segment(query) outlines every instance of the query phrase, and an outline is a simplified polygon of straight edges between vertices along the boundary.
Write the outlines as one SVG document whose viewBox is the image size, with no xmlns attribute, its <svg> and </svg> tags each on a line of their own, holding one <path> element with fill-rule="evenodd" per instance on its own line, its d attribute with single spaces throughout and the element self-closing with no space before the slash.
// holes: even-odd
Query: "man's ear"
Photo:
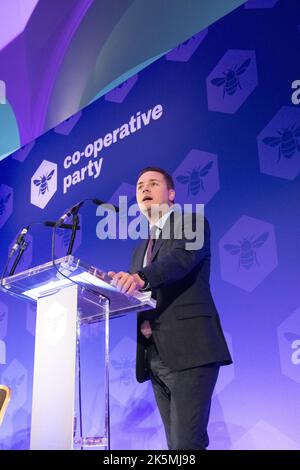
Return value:
<svg viewBox="0 0 300 470">
<path fill-rule="evenodd" d="M 169 201 L 173 202 L 175 198 L 175 191 L 174 189 L 170 189 L 169 192 Z"/>
</svg>

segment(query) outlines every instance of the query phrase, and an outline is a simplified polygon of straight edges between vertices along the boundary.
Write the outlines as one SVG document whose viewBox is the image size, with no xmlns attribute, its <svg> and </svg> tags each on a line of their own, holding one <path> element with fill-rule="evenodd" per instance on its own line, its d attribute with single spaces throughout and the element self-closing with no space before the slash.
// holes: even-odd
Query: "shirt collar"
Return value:
<svg viewBox="0 0 300 470">
<path fill-rule="evenodd" d="M 149 225 L 150 231 L 154 225 L 155 226 L 162 230 L 168 218 L 174 210 L 174 207 L 172 207 L 168 212 L 163 215 L 160 219 L 155 222 L 155 224 L 149 224 Z"/>
</svg>

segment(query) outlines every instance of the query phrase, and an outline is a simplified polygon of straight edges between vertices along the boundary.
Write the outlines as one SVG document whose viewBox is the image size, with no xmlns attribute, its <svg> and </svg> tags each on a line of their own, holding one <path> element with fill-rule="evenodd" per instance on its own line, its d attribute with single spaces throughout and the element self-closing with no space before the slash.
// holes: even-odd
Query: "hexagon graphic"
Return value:
<svg viewBox="0 0 300 470">
<path fill-rule="evenodd" d="M 2 340 L 0 338 L 0 364 L 6 364 L 6 343 Z"/>
<path fill-rule="evenodd" d="M 55 256 L 58 258 L 66 256 L 71 236 L 72 231 L 70 229 L 66 229 L 58 228 L 56 229 L 55 250 Z M 82 216 L 83 215 L 79 214 L 79 225 L 81 229 L 77 230 L 75 241 L 73 246 L 72 253 L 74 254 L 81 244 L 82 240 Z"/>
<path fill-rule="evenodd" d="M 236 441 L 232 447 L 232 450 L 298 450 L 299 448 L 298 444 L 288 436 L 284 434 L 278 429 L 267 422 L 263 420 L 260 420 L 244 434 L 241 438 Z"/>
<path fill-rule="evenodd" d="M 7 305 L 0 301 L 0 339 L 4 339 L 6 337 L 7 331 L 8 313 L 8 309 Z"/>
<path fill-rule="evenodd" d="M 70 117 L 57 126 L 53 129 L 56 133 L 64 135 L 69 135 L 80 119 L 82 115 L 82 111 L 79 111 L 79 112 Z"/>
<path fill-rule="evenodd" d="M 105 100 L 117 103 L 122 103 L 125 99 L 135 84 L 138 78 L 138 74 L 136 74 L 128 79 L 112 90 L 108 92 L 105 96 Z"/>
<path fill-rule="evenodd" d="M 208 32 L 208 28 L 207 28 L 185 41 L 169 52 L 166 56 L 166 60 L 173 61 L 183 62 L 187 62 L 195 52 L 206 36 Z"/>
<path fill-rule="evenodd" d="M 0 184 L 0 228 L 4 225 L 9 217 L 12 213 L 13 209 L 13 188 L 10 187 L 4 184 Z"/>
<path fill-rule="evenodd" d="M 233 381 L 235 376 L 234 369 L 234 365 L 232 364 L 225 367 L 221 367 L 220 370 L 218 378 L 214 391 L 214 395 L 218 395 L 223 389 Z M 232 341 L 231 334 L 230 336 L 227 332 L 223 332 L 230 352 L 232 355 Z"/>
<path fill-rule="evenodd" d="M 57 164 L 46 160 L 43 161 L 34 174 L 31 179 L 31 204 L 44 209 L 57 190 Z"/>
<path fill-rule="evenodd" d="M 273 8 L 278 1 L 279 0 L 248 0 L 245 4 L 245 8 L 247 9 L 264 8 Z"/>
<path fill-rule="evenodd" d="M 264 221 L 243 215 L 240 218 L 219 241 L 219 245 L 222 279 L 251 293 L 277 266 L 277 249 L 273 225 Z"/>
<path fill-rule="evenodd" d="M 26 233 L 26 237 L 25 237 L 27 244 L 26 248 L 23 253 L 19 261 L 16 269 L 15 270 L 15 274 L 19 272 L 21 272 L 29 268 L 32 262 L 32 249 L 33 239 L 31 235 L 27 234 Z M 14 239 L 11 242 L 8 249 L 8 253 L 9 253 L 19 234 L 19 232 Z M 9 265 L 10 270 L 16 258 L 18 251 L 15 254 L 12 258 Z"/>
<path fill-rule="evenodd" d="M 13 153 L 12 158 L 20 162 L 23 162 L 29 155 L 31 151 L 35 145 L 35 140 L 21 147 L 20 149 Z"/>
<path fill-rule="evenodd" d="M 283 106 L 275 115 L 260 133 L 257 138 L 260 167 L 260 172 L 290 180 L 296 179 L 300 172 L 300 109 L 292 106 Z"/>
<path fill-rule="evenodd" d="M 140 408 L 135 407 L 135 412 L 133 418 L 134 422 L 134 426 L 130 435 L 130 440 L 134 445 L 134 449 L 166 449 L 167 445 L 163 425 L 159 411 L 156 405 L 145 400 L 141 400 Z M 128 434 L 128 430 L 124 427 L 124 434 Z M 131 421 L 132 417 L 133 413 L 131 413 Z"/>
<path fill-rule="evenodd" d="M 56 346 L 59 342 L 64 336 L 66 332 L 67 324 L 67 312 L 63 305 L 55 301 L 51 306 L 44 316 L 43 321 L 43 336 L 46 341 L 52 346 Z"/>
<path fill-rule="evenodd" d="M 36 326 L 36 303 L 32 302 L 28 302 L 27 304 L 26 313 L 26 329 L 31 335 L 35 336 Z"/>
<path fill-rule="evenodd" d="M 204 204 L 208 203 L 219 189 L 218 159 L 217 155 L 195 149 L 192 149 L 177 168 L 173 174 L 173 177 L 176 188 L 176 202 L 183 204 Z"/>
<path fill-rule="evenodd" d="M 115 192 L 113 194 L 109 200 L 109 203 L 115 205 L 115 206 L 119 206 L 119 197 L 122 196 L 127 196 L 127 202 L 128 206 L 136 202 L 136 189 L 134 185 L 126 183 L 127 182 L 122 182 Z"/>
<path fill-rule="evenodd" d="M 122 338 L 122 339 L 111 352 L 110 366 L 110 381 L 111 385 L 110 392 L 113 397 L 116 400 L 124 406 L 132 400 L 136 399 L 144 393 L 143 387 L 140 387 L 135 378 L 136 342 L 126 336 Z"/>
<path fill-rule="evenodd" d="M 22 407 L 26 401 L 27 395 L 27 371 L 23 365 L 16 359 L 13 359 L 9 365 L 4 371 L 1 377 L 1 382 L 11 388 L 11 400 L 6 412 L 10 415 L 12 415 Z"/>
<path fill-rule="evenodd" d="M 211 111 L 217 111 L 231 114 L 235 113 L 246 100 L 256 87 L 258 82 L 257 75 L 256 56 L 254 50 L 228 50 L 211 72 L 206 79 L 208 100 L 208 109 Z"/>
<path fill-rule="evenodd" d="M 283 374 L 300 384 L 300 307 L 280 324 L 277 330 L 278 335 L 281 369 Z"/>
</svg>

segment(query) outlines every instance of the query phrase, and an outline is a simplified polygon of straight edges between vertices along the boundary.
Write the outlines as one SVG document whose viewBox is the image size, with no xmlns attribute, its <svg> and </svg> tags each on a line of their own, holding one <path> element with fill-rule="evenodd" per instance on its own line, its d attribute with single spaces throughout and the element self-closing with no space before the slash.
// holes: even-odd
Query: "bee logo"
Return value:
<svg viewBox="0 0 300 470">
<path fill-rule="evenodd" d="M 259 264 L 255 250 L 263 246 L 269 236 L 269 232 L 264 232 L 257 238 L 253 242 L 253 235 L 249 238 L 244 238 L 238 241 L 238 245 L 230 244 L 225 244 L 223 248 L 232 255 L 239 255 L 238 262 L 238 270 L 241 266 L 247 270 L 248 270 L 252 267 L 254 263 Z"/>
<path fill-rule="evenodd" d="M 223 85 L 223 99 L 225 96 L 225 94 L 231 96 L 235 94 L 238 88 L 243 89 L 240 82 L 239 77 L 244 74 L 248 67 L 251 61 L 250 58 L 245 61 L 237 68 L 237 64 L 226 72 L 223 72 L 224 77 L 216 77 L 211 80 L 211 84 L 217 87 Z"/>
<path fill-rule="evenodd" d="M 0 215 L 1 217 L 4 213 L 6 209 L 6 205 L 11 196 L 11 194 L 10 192 L 7 196 L 0 199 Z"/>
<path fill-rule="evenodd" d="M 202 167 L 194 168 L 190 171 L 188 171 L 188 175 L 180 175 L 175 179 L 182 184 L 188 185 L 187 190 L 187 197 L 190 193 L 194 196 L 198 194 L 201 188 L 204 192 L 205 190 L 202 178 L 207 175 L 210 171 L 213 165 L 213 161 L 211 161 L 201 169 L 200 168 Z"/>
<path fill-rule="evenodd" d="M 39 196 L 42 195 L 43 195 L 47 192 L 45 191 L 49 191 L 48 182 L 49 181 L 50 181 L 55 171 L 55 169 L 53 169 L 50 173 L 43 175 L 38 179 L 36 179 L 32 182 L 37 186 L 39 186 Z"/>
<path fill-rule="evenodd" d="M 282 131 L 277 131 L 280 137 L 267 137 L 263 139 L 263 143 L 271 147 L 279 147 L 279 152 L 277 162 L 278 163 L 282 157 L 289 159 L 293 157 L 296 151 L 300 151 L 300 146 L 298 140 L 296 139 L 300 137 L 300 126 L 295 128 L 296 124 L 294 124 L 286 128 L 283 128 Z"/>
<path fill-rule="evenodd" d="M 65 318 L 65 316 L 64 312 L 54 312 L 56 313 L 52 313 L 52 315 L 47 318 L 47 322 L 48 326 L 52 331 L 56 333 L 61 325 L 61 324 Z"/>
<path fill-rule="evenodd" d="M 113 366 L 116 369 L 121 371 L 120 377 L 120 381 L 126 386 L 130 385 L 134 380 L 133 372 L 133 368 L 135 364 L 135 361 L 127 357 L 124 357 L 121 362 L 113 360 L 111 362 Z"/>
</svg>

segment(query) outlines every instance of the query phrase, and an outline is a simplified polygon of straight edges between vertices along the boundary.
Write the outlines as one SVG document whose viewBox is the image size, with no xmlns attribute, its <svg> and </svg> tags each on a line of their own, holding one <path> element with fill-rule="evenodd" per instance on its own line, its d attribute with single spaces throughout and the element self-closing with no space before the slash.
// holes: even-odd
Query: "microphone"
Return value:
<svg viewBox="0 0 300 470">
<path fill-rule="evenodd" d="M 55 223 L 55 228 L 59 227 L 64 223 L 67 218 L 78 213 L 78 211 L 85 201 L 90 200 L 95 204 L 98 205 L 104 205 L 104 206 L 108 204 L 101 200 L 95 198 L 93 199 L 88 198 L 81 201 L 77 203 L 67 210 Z M 111 205 L 114 209 L 116 212 L 120 212 L 118 207 L 111 204 Z"/>
<path fill-rule="evenodd" d="M 119 212 L 119 207 L 116 206 L 112 204 L 108 204 L 108 203 L 95 198 L 91 200 L 93 201 L 92 202 L 97 205 L 101 205 L 105 206 L 107 205 L 111 206 L 116 210 L 114 211 Z"/>
<path fill-rule="evenodd" d="M 29 225 L 23 229 L 22 230 L 19 234 L 15 242 L 10 251 L 8 259 L 10 259 L 15 252 L 22 243 L 24 239 L 24 238 L 27 233 L 29 229 L 30 225 Z"/>
<path fill-rule="evenodd" d="M 72 215 L 76 214 L 85 201 L 79 201 L 81 202 L 77 203 L 66 211 L 56 222 L 55 225 L 55 227 L 60 227 L 62 223 L 63 224 L 66 219 Z"/>
<path fill-rule="evenodd" d="M 59 228 L 63 229 L 67 229 L 72 230 L 73 226 L 74 225 L 70 224 L 61 223 L 59 227 Z M 44 221 L 43 224 L 44 225 L 47 227 L 55 227 L 55 226 L 57 222 L 53 221 Z M 79 230 L 80 228 L 80 226 L 79 226 L 75 228 L 77 229 L 75 230 Z"/>
</svg>

